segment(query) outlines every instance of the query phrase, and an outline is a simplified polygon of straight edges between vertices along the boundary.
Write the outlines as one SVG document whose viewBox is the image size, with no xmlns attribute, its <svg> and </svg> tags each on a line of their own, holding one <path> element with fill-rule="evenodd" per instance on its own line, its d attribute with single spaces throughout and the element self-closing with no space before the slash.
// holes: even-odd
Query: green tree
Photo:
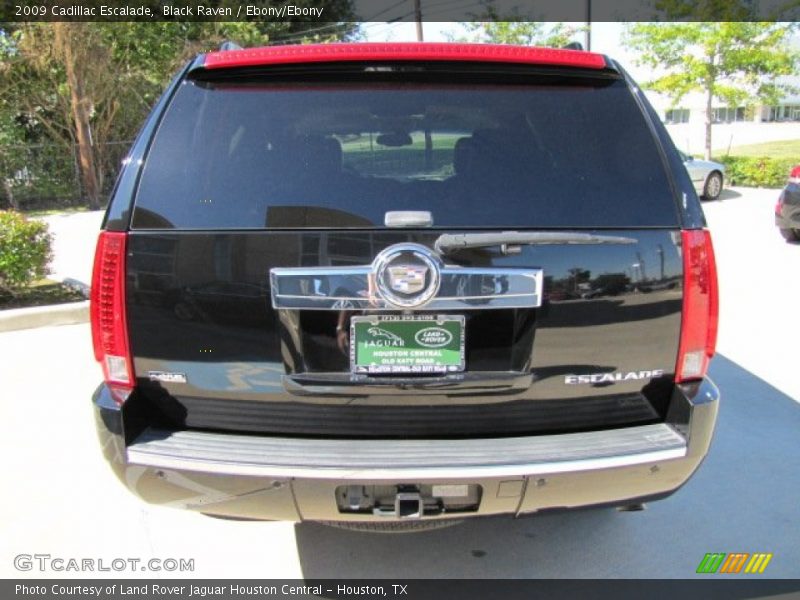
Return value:
<svg viewBox="0 0 800 600">
<path fill-rule="evenodd" d="M 644 83 L 644 87 L 669 95 L 674 106 L 689 93 L 698 92 L 703 94 L 705 99 L 705 158 L 710 159 L 712 144 L 712 106 L 715 99 L 730 106 L 777 103 L 784 94 L 793 88 L 781 82 L 780 77 L 794 74 L 798 63 L 798 54 L 788 39 L 796 29 L 796 23 L 754 22 L 672 22 L 668 23 L 636 23 L 628 26 L 622 42 L 637 54 L 636 63 L 650 68 L 655 74 L 654 78 Z"/>
<path fill-rule="evenodd" d="M 24 167 L 18 149 L 24 138 L 22 128 L 13 120 L 13 115 L 9 115 L 6 107 L 0 104 L 0 186 L 6 198 L 7 205 L 14 210 L 20 208 L 14 195 L 15 174 Z"/>
<path fill-rule="evenodd" d="M 71 22 L 0 24 L 0 122 L 0 131 L 13 131 L 13 122 L 22 120 L 46 142 L 62 145 L 66 154 L 76 147 L 83 192 L 90 207 L 100 207 L 100 197 L 117 168 L 118 154 L 108 142 L 131 140 L 149 110 L 179 66 L 197 53 L 216 49 L 222 41 L 230 40 L 245 46 L 267 45 L 274 39 L 286 44 L 358 37 L 359 27 L 345 19 L 350 18 L 350 4 L 345 0 L 336 0 L 326 8 L 326 17 L 344 19 L 322 25 L 312 22 L 227 22 L 91 23 Z"/>
<path fill-rule="evenodd" d="M 459 23 L 467 35 L 448 34 L 450 41 L 505 44 L 532 46 L 562 47 L 576 40 L 576 36 L 585 28 L 568 25 L 564 23 L 550 23 L 526 21 L 516 12 L 501 17 L 495 9 L 490 7 L 479 17 L 480 21 L 466 22 Z"/>
<path fill-rule="evenodd" d="M 45 222 L 37 220 L 28 220 L 18 212 L 0 210 L 0 293 L 14 295 L 15 291 L 46 275 L 52 256 L 52 238 Z"/>
</svg>

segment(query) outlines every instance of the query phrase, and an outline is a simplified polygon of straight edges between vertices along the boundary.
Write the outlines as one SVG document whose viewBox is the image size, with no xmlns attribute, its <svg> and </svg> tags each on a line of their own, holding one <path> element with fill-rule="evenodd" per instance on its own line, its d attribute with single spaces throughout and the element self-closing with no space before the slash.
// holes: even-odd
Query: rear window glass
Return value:
<svg viewBox="0 0 800 600">
<path fill-rule="evenodd" d="M 596 227 L 676 226 L 676 209 L 654 139 L 624 82 L 617 80 L 598 80 L 597 84 L 530 85 L 386 83 L 309 84 L 223 81 L 219 83 L 184 81 L 163 118 L 146 161 L 137 194 L 133 228 L 383 228 L 386 211 L 423 210 L 431 211 L 435 227 L 459 228 Z"/>
</svg>

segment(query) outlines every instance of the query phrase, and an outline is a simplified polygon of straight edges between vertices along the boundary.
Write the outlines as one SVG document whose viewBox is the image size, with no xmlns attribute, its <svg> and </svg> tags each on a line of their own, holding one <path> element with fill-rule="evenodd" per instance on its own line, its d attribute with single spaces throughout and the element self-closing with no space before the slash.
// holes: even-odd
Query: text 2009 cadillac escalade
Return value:
<svg viewBox="0 0 800 600">
<path fill-rule="evenodd" d="M 104 453 L 123 482 L 144 500 L 229 517 L 321 521 L 368 527 L 445 524 L 465 517 L 502 514 L 517 516 L 552 508 L 634 504 L 667 496 L 686 482 L 709 450 L 719 393 L 705 373 L 717 338 L 717 285 L 712 247 L 698 200 L 677 151 L 641 91 L 614 60 L 576 50 L 424 43 L 319 45 L 220 51 L 199 56 L 180 73 L 157 104 L 133 146 L 114 190 L 96 250 L 91 309 L 95 353 L 106 377 L 93 398 Z"/>
</svg>

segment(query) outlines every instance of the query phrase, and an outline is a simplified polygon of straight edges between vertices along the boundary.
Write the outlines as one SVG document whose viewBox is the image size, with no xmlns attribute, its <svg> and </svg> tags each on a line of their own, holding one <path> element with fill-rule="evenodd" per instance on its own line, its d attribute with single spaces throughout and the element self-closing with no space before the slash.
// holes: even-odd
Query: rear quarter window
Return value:
<svg viewBox="0 0 800 600">
<path fill-rule="evenodd" d="M 391 81 L 354 81 L 338 84 L 249 80 L 184 81 L 160 123 L 145 163 L 135 203 L 132 227 L 197 229 L 382 228 L 386 211 L 431 210 L 436 228 L 515 228 L 676 227 L 677 209 L 658 148 L 642 114 L 624 82 L 618 79 L 540 84 L 438 84 Z"/>
</svg>

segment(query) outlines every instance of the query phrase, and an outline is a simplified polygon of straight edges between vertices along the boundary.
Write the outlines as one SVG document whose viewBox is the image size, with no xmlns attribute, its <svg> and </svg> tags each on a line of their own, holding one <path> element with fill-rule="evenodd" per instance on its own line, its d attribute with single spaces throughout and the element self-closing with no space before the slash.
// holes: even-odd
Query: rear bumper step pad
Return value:
<svg viewBox="0 0 800 600">
<path fill-rule="evenodd" d="M 151 467 L 233 475 L 351 480 L 427 479 L 497 477 L 578 472 L 634 465 L 686 457 L 687 440 L 669 425 L 661 423 L 613 430 L 528 437 L 452 440 L 333 440 L 269 437 L 191 431 L 169 432 L 151 428 L 144 431 L 127 449 L 127 463 Z"/>
</svg>

